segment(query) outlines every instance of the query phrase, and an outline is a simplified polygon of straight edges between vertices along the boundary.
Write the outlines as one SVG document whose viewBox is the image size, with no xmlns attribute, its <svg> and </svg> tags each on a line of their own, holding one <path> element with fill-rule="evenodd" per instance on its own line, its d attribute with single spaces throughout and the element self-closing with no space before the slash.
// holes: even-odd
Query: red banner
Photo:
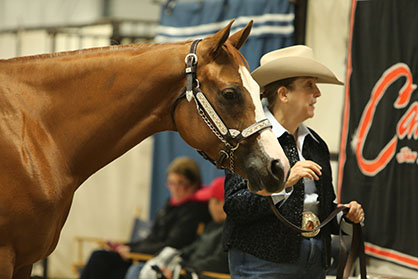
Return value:
<svg viewBox="0 0 418 279">
<path fill-rule="evenodd" d="M 359 1 L 353 0 L 351 13 L 350 36 L 348 52 L 345 101 L 338 173 L 338 196 L 342 203 L 356 199 L 365 207 L 366 217 L 364 230 L 366 243 L 366 252 L 370 255 L 418 270 L 418 92 L 417 88 L 418 72 L 418 0 L 402 0 Z"/>
</svg>

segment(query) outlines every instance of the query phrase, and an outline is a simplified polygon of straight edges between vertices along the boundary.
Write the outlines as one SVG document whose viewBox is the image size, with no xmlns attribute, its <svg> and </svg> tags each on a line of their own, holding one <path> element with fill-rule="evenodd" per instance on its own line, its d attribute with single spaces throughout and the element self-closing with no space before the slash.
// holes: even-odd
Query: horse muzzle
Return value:
<svg viewBox="0 0 418 279">
<path fill-rule="evenodd" d="M 248 180 L 248 188 L 251 192 L 258 193 L 261 191 L 266 194 L 279 192 L 283 190 L 285 185 L 285 177 L 284 169 L 283 165 L 279 159 L 271 159 L 267 164 L 260 158 L 253 158 L 248 160 L 247 169 L 244 173 L 247 173 L 246 177 Z"/>
</svg>

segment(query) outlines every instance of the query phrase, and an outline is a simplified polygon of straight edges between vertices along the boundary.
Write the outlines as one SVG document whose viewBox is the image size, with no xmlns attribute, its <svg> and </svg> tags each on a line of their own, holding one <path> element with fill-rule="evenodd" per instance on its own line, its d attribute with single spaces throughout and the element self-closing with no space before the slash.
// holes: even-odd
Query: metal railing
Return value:
<svg viewBox="0 0 418 279">
<path fill-rule="evenodd" d="M 92 23 L 55 26 L 48 26 L 22 27 L 11 29 L 0 29 L 0 52 L 1 58 L 5 58 L 42 53 L 50 53 L 60 51 L 65 51 L 91 47 L 136 43 L 147 43 L 154 42 L 158 21 L 148 20 L 116 19 L 105 18 Z"/>
</svg>

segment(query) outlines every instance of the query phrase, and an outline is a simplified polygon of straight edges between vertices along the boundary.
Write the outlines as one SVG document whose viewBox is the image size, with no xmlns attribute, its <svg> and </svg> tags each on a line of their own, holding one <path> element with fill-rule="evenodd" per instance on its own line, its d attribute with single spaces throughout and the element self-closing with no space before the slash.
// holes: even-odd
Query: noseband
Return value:
<svg viewBox="0 0 418 279">
<path fill-rule="evenodd" d="M 194 40 L 190 48 L 190 51 L 185 58 L 186 67 L 185 71 L 186 77 L 186 86 L 177 98 L 172 109 L 172 117 L 174 123 L 174 111 L 177 104 L 184 96 L 189 103 L 193 99 L 195 102 L 198 113 L 206 124 L 217 138 L 224 144 L 224 148 L 220 151 L 216 161 L 212 160 L 203 150 L 197 150 L 205 159 L 211 161 L 218 169 L 223 168 L 223 164 L 226 159 L 230 158 L 230 170 L 234 172 L 234 151 L 238 149 L 241 141 L 265 129 L 272 127 L 268 119 L 261 120 L 240 131 L 235 129 L 229 129 L 210 103 L 203 92 L 200 90 L 199 82 L 196 76 L 196 72 L 198 59 L 196 53 L 197 45 L 202 40 Z"/>
</svg>

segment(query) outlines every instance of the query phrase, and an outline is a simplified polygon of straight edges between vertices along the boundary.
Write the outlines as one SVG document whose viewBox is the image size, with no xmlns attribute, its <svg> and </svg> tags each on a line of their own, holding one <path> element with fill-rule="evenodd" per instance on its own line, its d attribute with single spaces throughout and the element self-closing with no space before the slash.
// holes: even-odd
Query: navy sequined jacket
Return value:
<svg viewBox="0 0 418 279">
<path fill-rule="evenodd" d="M 224 250 L 235 248 L 262 259 L 279 263 L 292 263 L 297 261 L 299 255 L 301 235 L 289 228 L 278 220 L 270 209 L 267 198 L 250 192 L 247 188 L 247 181 L 240 176 L 226 170 L 225 191 L 225 201 L 224 210 L 228 214 L 224 228 L 223 240 Z M 306 136 L 302 152 L 303 157 L 307 160 L 311 160 L 317 163 L 322 167 L 320 179 L 315 182 L 319 197 L 319 217 L 322 222 L 337 206 L 334 202 L 335 196 L 332 180 L 329 151 L 327 145 L 315 132 L 310 130 L 315 139 L 310 135 Z M 303 192 L 300 196 L 291 195 L 279 210 L 287 219 L 300 226 L 304 197 Z M 338 233 L 338 226 L 335 220 L 323 228 L 318 236 L 324 241 L 323 263 L 325 267 L 329 266 L 330 258 L 330 233 Z"/>
</svg>

